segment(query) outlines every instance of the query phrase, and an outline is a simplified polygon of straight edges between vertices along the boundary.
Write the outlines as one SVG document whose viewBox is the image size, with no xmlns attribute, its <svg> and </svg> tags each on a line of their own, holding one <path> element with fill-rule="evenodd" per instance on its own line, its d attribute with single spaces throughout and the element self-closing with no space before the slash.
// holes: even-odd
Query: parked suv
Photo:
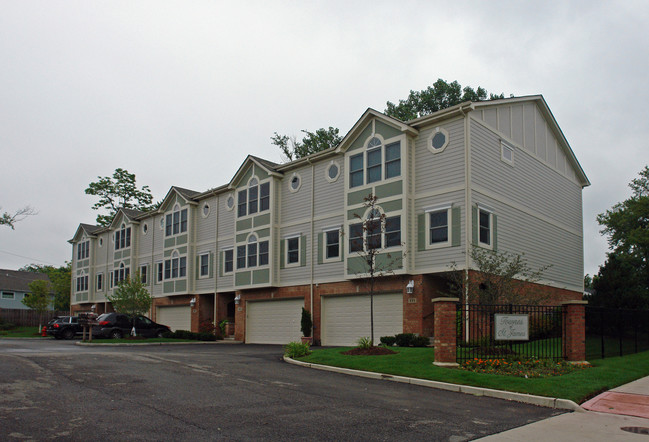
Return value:
<svg viewBox="0 0 649 442">
<path fill-rule="evenodd" d="M 130 335 L 132 328 L 135 327 L 136 335 L 144 337 L 161 337 L 165 332 L 169 332 L 170 328 L 164 325 L 158 324 L 144 316 L 137 316 L 132 320 L 126 315 L 112 312 L 100 315 L 97 319 L 98 325 L 93 327 L 93 336 L 117 339 Z"/>
<path fill-rule="evenodd" d="M 83 331 L 82 327 L 80 324 L 77 316 L 62 316 L 54 319 L 49 322 L 46 328 L 47 334 L 57 339 L 72 339 L 77 335 L 81 335 Z"/>
</svg>

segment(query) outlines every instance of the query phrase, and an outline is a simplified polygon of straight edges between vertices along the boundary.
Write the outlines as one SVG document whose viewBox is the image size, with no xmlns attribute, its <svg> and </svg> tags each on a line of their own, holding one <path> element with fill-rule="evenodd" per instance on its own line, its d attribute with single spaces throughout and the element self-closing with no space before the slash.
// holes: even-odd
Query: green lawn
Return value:
<svg viewBox="0 0 649 442">
<path fill-rule="evenodd" d="M 580 403 L 602 391 L 607 390 L 645 376 L 649 376 L 649 351 L 627 356 L 593 360 L 591 368 L 575 371 L 566 375 L 543 378 L 525 378 L 510 376 L 476 373 L 458 369 L 434 367 L 434 350 L 430 348 L 396 348 L 397 354 L 381 356 L 349 356 L 341 354 L 349 348 L 314 349 L 312 355 L 298 359 L 305 362 L 425 379 L 543 396 L 567 399 Z"/>
<path fill-rule="evenodd" d="M 18 337 L 22 338 L 29 337 L 39 337 L 42 335 L 39 331 L 38 327 L 19 327 L 9 330 L 0 330 L 0 338 L 5 337 Z"/>
</svg>

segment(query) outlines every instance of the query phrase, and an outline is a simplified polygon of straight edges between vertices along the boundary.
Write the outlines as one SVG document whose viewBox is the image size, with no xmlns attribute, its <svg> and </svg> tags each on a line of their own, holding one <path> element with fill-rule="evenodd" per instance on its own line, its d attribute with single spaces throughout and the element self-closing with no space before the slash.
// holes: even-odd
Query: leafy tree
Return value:
<svg viewBox="0 0 649 442">
<path fill-rule="evenodd" d="M 537 304 L 544 300 L 547 296 L 542 293 L 542 289 L 534 284 L 538 282 L 550 265 L 543 266 L 535 270 L 528 263 L 524 255 L 506 252 L 501 252 L 485 249 L 474 245 L 471 249 L 470 256 L 476 267 L 476 272 L 467 273 L 457 270 L 456 262 L 451 264 L 451 272 L 448 277 L 451 294 L 463 300 L 467 294 L 469 302 L 489 305 L 500 304 Z"/>
<path fill-rule="evenodd" d="M 138 315 L 148 312 L 154 300 L 137 274 L 135 277 L 126 279 L 120 282 L 113 295 L 107 295 L 106 297 L 116 312 L 125 314 L 132 318 Z"/>
<path fill-rule="evenodd" d="M 592 287 L 594 292 L 588 299 L 589 305 L 608 308 L 643 309 L 649 309 L 649 291 L 642 273 L 637 270 L 642 267 L 641 260 L 635 256 L 624 254 L 609 253 L 606 261 L 599 269 L 598 274 L 593 277 Z"/>
<path fill-rule="evenodd" d="M 288 161 L 292 161 L 332 147 L 336 147 L 343 139 L 339 134 L 339 129 L 331 127 L 327 129 L 321 128 L 313 132 L 302 130 L 305 135 L 301 141 L 297 141 L 296 137 L 290 137 L 286 135 L 279 135 L 276 131 L 271 139 L 272 144 L 278 146 Z"/>
<path fill-rule="evenodd" d="M 633 194 L 627 199 L 615 205 L 604 213 L 598 215 L 597 220 L 602 227 L 601 233 L 608 236 L 608 243 L 611 250 L 604 265 L 600 267 L 598 274 L 594 278 L 593 285 L 596 293 L 593 298 L 593 304 L 622 308 L 649 308 L 649 166 L 645 166 L 637 178 L 633 179 L 629 185 Z"/>
<path fill-rule="evenodd" d="M 397 105 L 388 100 L 384 113 L 400 120 L 405 121 L 428 115 L 443 109 L 468 101 L 481 101 L 487 99 L 487 92 L 484 88 L 479 87 L 475 90 L 468 86 L 462 88 L 460 84 L 456 81 L 449 83 L 439 78 L 434 84 L 421 91 L 415 91 L 411 90 L 409 96 L 405 99 L 400 99 Z M 489 99 L 503 99 L 505 94 L 501 93 L 500 95 L 489 94 Z"/>
<path fill-rule="evenodd" d="M 43 313 L 49 309 L 50 303 L 50 282 L 43 280 L 36 280 L 28 284 L 30 293 L 23 298 L 21 302 L 26 306 L 39 314 L 39 328 L 38 326 L 39 333 L 42 328 L 42 319 Z"/>
<path fill-rule="evenodd" d="M 54 310 L 61 311 L 69 310 L 70 306 L 71 271 L 71 262 L 68 261 L 64 266 L 55 267 L 50 265 L 31 264 L 18 269 L 21 271 L 26 271 L 36 273 L 42 273 L 47 274 L 51 282 L 51 288 L 55 295 L 54 302 Z"/>
<path fill-rule="evenodd" d="M 5 225 L 9 227 L 13 230 L 15 229 L 15 223 L 22 220 L 28 216 L 36 215 L 37 213 L 34 209 L 29 206 L 25 206 L 25 207 L 18 210 L 12 214 L 8 212 L 4 212 L 0 214 L 0 225 Z"/>
<path fill-rule="evenodd" d="M 385 229 L 386 215 L 378 210 L 378 197 L 371 193 L 363 201 L 364 212 L 369 214 L 364 218 L 354 213 L 354 217 L 360 222 L 361 231 L 357 232 L 360 236 L 350 237 L 350 242 L 355 245 L 358 250 L 354 252 L 359 259 L 354 261 L 348 270 L 352 272 L 366 281 L 370 300 L 370 337 L 371 345 L 374 346 L 374 297 L 377 278 L 392 274 L 394 269 L 401 267 L 405 253 L 394 257 L 383 248 L 381 237 Z M 378 259 L 381 254 L 385 254 L 385 259 Z"/>
<path fill-rule="evenodd" d="M 111 177 L 98 177 L 99 181 L 91 182 L 85 190 L 86 194 L 100 197 L 99 201 L 92 206 L 93 211 L 103 209 L 108 210 L 108 215 L 98 214 L 96 221 L 100 226 L 106 226 L 110 224 L 116 213 L 119 208 L 134 209 L 144 211 L 155 209 L 156 205 L 152 204 L 153 197 L 148 186 L 144 186 L 140 189 L 137 188 L 135 174 L 131 174 L 125 169 L 117 168 Z"/>
</svg>

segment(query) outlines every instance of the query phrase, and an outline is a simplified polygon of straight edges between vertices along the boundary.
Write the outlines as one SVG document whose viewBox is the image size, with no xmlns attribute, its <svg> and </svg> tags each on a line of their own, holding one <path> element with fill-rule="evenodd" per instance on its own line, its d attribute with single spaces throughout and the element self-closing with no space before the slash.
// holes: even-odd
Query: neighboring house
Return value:
<svg viewBox="0 0 649 442">
<path fill-rule="evenodd" d="M 81 224 L 73 237 L 72 310 L 87 310 L 94 305 L 98 313 L 111 309 L 105 298 L 120 281 L 139 271 L 154 298 L 152 318 L 175 329 L 197 330 L 204 321 L 234 321 L 235 338 L 250 343 L 283 343 L 299 339 L 301 307 L 313 311 L 314 337 L 324 345 L 354 344 L 360 336 L 370 336 L 367 285 L 360 278 L 358 249 L 363 247 L 359 219 L 370 216 L 363 206 L 363 198 L 371 193 L 378 196 L 378 212 L 385 215 L 381 233 L 371 239 L 382 248 L 376 262 L 391 264 L 393 273 L 378 280 L 374 297 L 375 337 L 405 332 L 432 335 L 432 299 L 445 296 L 446 282 L 442 276 L 454 261 L 458 269 L 472 268 L 468 253 L 473 244 L 493 250 L 524 253 L 533 268 L 552 264 L 541 283 L 553 301 L 581 300 L 583 289 L 582 188 L 590 184 L 542 96 L 531 96 L 492 101 L 468 102 L 405 123 L 368 108 L 337 147 L 283 165 L 248 156 L 229 182 L 201 193 L 172 186 L 158 210 L 150 213 L 121 209 L 107 228 Z"/>
<path fill-rule="evenodd" d="M 7 309 L 30 309 L 22 303 L 23 299 L 30 294 L 29 284 L 34 281 L 39 280 L 45 280 L 49 282 L 49 278 L 46 274 L 22 271 L 0 269 L 0 308 Z M 50 309 L 53 309 L 54 295 L 52 293 Z"/>
</svg>

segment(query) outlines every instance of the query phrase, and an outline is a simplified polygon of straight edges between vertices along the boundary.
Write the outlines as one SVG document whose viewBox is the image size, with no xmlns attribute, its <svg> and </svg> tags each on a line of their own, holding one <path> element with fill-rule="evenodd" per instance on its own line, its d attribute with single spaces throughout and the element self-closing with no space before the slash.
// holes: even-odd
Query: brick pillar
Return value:
<svg viewBox="0 0 649 442">
<path fill-rule="evenodd" d="M 443 366 L 457 366 L 456 359 L 456 314 L 458 298 L 436 298 L 432 300 L 434 311 L 434 338 L 435 358 L 434 365 Z"/>
<path fill-rule="evenodd" d="M 564 355 L 567 361 L 574 362 L 582 362 L 586 360 L 585 347 L 585 308 L 587 301 L 574 300 L 562 303 L 564 314 L 564 327 L 563 331 Z"/>
</svg>

